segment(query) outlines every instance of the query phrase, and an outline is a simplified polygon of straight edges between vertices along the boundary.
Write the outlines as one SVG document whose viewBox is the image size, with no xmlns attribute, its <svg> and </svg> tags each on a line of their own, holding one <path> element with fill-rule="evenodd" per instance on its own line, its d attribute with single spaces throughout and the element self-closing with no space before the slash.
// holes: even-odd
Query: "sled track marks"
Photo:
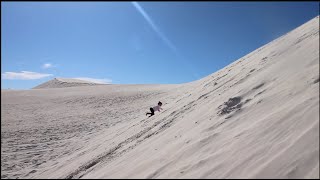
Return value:
<svg viewBox="0 0 320 180">
<path fill-rule="evenodd" d="M 182 114 L 187 111 L 190 110 L 191 107 L 196 105 L 194 100 L 181 108 L 181 110 L 178 110 L 174 111 L 170 114 L 164 118 L 158 121 L 157 121 L 150 126 L 128 138 L 109 150 L 105 153 L 99 155 L 81 166 L 63 178 L 65 179 L 80 178 L 89 172 L 91 168 L 95 166 L 100 163 L 104 163 L 112 160 L 135 148 L 138 145 L 147 139 L 153 136 L 154 135 L 158 134 L 170 127 L 178 118 L 180 114 Z M 150 131 L 155 128 L 157 127 L 159 128 L 154 131 Z"/>
</svg>

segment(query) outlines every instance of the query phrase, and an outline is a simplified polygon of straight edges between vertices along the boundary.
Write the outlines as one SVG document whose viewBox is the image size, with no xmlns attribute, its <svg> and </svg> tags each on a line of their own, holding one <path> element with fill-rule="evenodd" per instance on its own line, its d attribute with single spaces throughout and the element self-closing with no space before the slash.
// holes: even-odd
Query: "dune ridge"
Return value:
<svg viewBox="0 0 320 180">
<path fill-rule="evenodd" d="M 94 82 L 77 79 L 69 78 L 55 78 L 51 80 L 34 87 L 31 89 L 39 89 L 56 88 L 74 87 L 79 86 L 87 86 L 100 85 L 104 85 L 106 84 L 96 83 Z"/>
</svg>

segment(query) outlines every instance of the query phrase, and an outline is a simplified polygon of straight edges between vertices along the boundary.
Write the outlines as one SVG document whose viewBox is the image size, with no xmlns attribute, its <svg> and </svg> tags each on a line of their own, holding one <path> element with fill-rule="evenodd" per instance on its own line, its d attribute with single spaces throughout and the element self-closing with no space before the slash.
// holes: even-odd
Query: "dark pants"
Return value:
<svg viewBox="0 0 320 180">
<path fill-rule="evenodd" d="M 150 114 L 150 116 L 153 116 L 154 114 L 154 109 L 152 108 L 150 108 L 151 113 L 147 113 L 146 115 Z"/>
</svg>

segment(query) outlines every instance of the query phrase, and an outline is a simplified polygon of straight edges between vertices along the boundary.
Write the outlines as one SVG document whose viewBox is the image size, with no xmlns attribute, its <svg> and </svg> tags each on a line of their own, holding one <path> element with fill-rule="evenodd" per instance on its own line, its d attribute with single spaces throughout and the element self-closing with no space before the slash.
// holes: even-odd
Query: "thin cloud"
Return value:
<svg viewBox="0 0 320 180">
<path fill-rule="evenodd" d="M 48 69 L 49 68 L 56 67 L 54 66 L 50 63 L 46 63 L 42 65 L 43 70 L 44 69 Z"/>
<path fill-rule="evenodd" d="M 182 60 L 182 65 L 187 66 L 187 67 L 192 69 L 193 73 L 192 73 L 195 78 L 196 76 L 197 80 L 199 77 L 194 75 L 193 65 L 190 64 L 186 59 L 178 50 L 176 47 L 158 27 L 151 18 L 140 5 L 138 2 L 132 2 L 133 5 L 137 10 L 144 18 L 156 33 L 165 43 L 174 53 L 178 58 Z"/>
<path fill-rule="evenodd" d="M 158 35 L 168 46 L 174 53 L 179 56 L 180 55 L 177 49 L 173 43 L 166 37 L 164 33 L 162 33 L 151 18 L 137 2 L 132 2 L 133 5 L 137 10 L 144 18 L 152 28 Z"/>
<path fill-rule="evenodd" d="M 51 74 L 43 74 L 35 72 L 26 71 L 23 71 L 19 72 L 6 72 L 2 74 L 3 78 L 3 79 L 16 80 L 30 80 L 39 79 L 51 76 L 54 76 Z"/>
<path fill-rule="evenodd" d="M 80 80 L 89 81 L 94 83 L 103 84 L 111 84 L 112 80 L 110 79 L 99 79 L 84 77 L 79 77 L 77 78 L 73 78 L 71 79 L 76 79 Z"/>
</svg>

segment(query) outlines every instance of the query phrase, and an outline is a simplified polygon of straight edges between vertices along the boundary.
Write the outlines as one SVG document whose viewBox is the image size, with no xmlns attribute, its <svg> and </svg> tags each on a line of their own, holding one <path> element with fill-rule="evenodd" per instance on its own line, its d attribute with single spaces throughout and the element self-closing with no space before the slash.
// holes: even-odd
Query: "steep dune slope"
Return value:
<svg viewBox="0 0 320 180">
<path fill-rule="evenodd" d="M 1 133 L 2 148 L 1 165 L 4 177 L 49 178 L 319 178 L 319 16 L 294 30 L 256 50 L 226 67 L 200 80 L 180 85 L 117 85 L 76 87 L 53 89 L 37 89 L 28 91 L 2 92 Z M 150 118 L 145 117 L 145 112 L 159 100 L 164 101 L 163 111 Z"/>
<path fill-rule="evenodd" d="M 108 155 L 100 159 L 99 164 L 86 170 L 85 178 L 109 178 L 113 177 L 126 178 L 130 177 L 135 178 L 275 178 L 319 177 L 319 16 L 309 22 L 280 38 L 264 46 L 235 62 L 218 72 L 196 82 L 190 84 L 190 91 L 183 97 L 177 99 L 166 106 L 168 110 L 150 120 L 147 127 L 153 128 L 136 139 L 137 148 L 122 155 L 118 149 L 115 154 L 119 153 L 120 157 L 110 162 L 103 159 L 109 159 Z"/>
</svg>

